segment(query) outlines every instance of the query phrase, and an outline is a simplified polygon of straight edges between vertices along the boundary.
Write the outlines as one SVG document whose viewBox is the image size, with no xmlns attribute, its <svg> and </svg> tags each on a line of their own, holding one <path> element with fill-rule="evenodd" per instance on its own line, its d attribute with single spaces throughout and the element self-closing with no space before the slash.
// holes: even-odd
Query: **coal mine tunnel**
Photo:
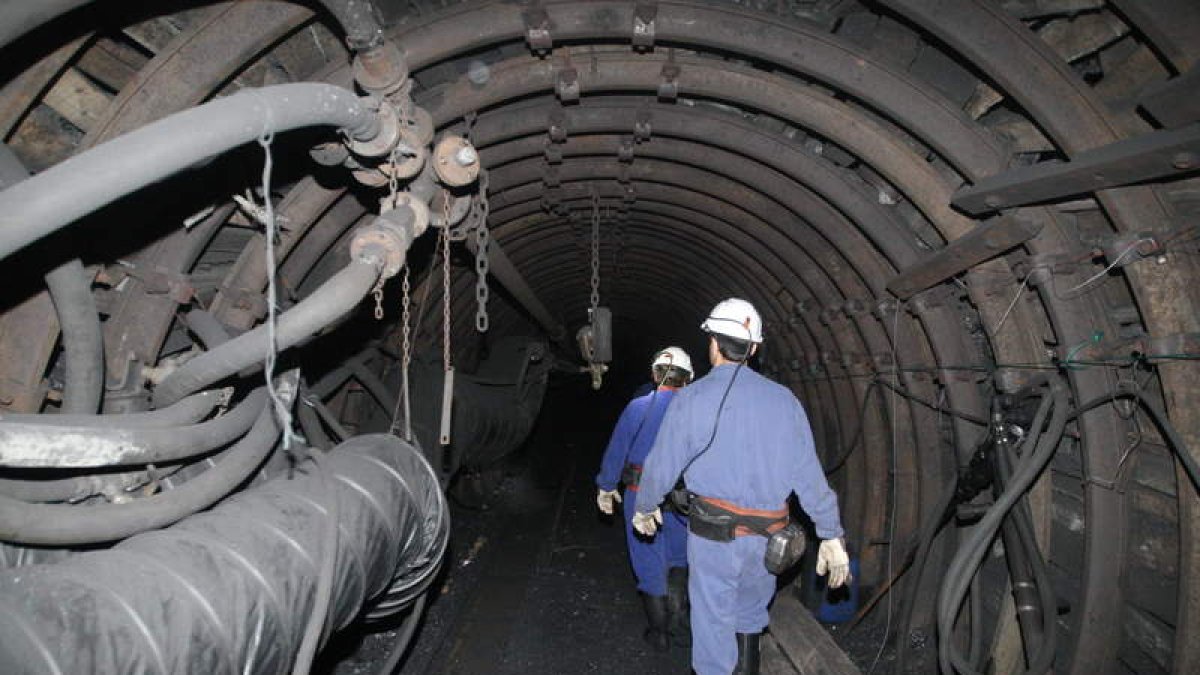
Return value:
<svg viewBox="0 0 1200 675">
<path fill-rule="evenodd" d="M 596 474 L 624 406 L 653 387 L 651 365 L 666 345 L 689 352 L 697 381 L 675 394 L 666 414 L 719 375 L 702 322 L 728 297 L 748 301 L 762 318 L 762 340 L 744 368 L 803 403 L 820 467 L 836 497 L 853 580 L 832 590 L 814 570 L 823 543 L 796 495 L 788 517 L 809 535 L 805 555 L 776 578 L 769 623 L 739 673 L 1200 673 L 1200 586 L 1200 271 L 1195 227 L 1200 209 L 1200 5 L 1193 0 L 174 0 L 165 3 L 10 0 L 0 10 L 0 502 L 0 671 L 7 673 L 686 673 L 706 647 L 702 608 L 658 645 L 630 569 L 626 517 L 598 512 Z"/>
</svg>

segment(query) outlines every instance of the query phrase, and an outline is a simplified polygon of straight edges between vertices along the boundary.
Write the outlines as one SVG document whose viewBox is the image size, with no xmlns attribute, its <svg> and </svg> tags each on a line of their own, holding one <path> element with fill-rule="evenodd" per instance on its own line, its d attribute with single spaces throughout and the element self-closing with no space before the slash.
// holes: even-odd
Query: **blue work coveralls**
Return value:
<svg viewBox="0 0 1200 675">
<path fill-rule="evenodd" d="M 660 386 L 657 390 L 634 399 L 626 406 L 619 419 L 605 451 L 596 481 L 597 487 L 604 490 L 615 490 L 625 464 L 643 465 L 656 436 L 665 412 L 676 393 L 675 388 Z M 648 539 L 637 533 L 631 526 L 636 488 L 627 487 L 623 503 L 624 520 L 630 561 L 636 578 L 638 590 L 653 596 L 665 596 L 667 592 L 668 568 L 687 566 L 687 520 L 673 512 L 665 512 L 661 535 Z"/>
<path fill-rule="evenodd" d="M 746 509 L 780 510 L 793 490 L 822 539 L 843 536 L 836 495 L 829 486 L 815 452 L 812 434 L 805 411 L 791 391 L 745 367 L 724 363 L 679 393 L 668 410 L 644 468 L 635 507 L 637 512 L 652 513 L 691 460 L 696 458 L 684 474 L 688 488 L 697 495 L 725 500 Z M 763 565 L 767 538 L 757 535 L 741 536 L 730 542 L 715 542 L 689 533 L 687 544 L 693 645 L 692 666 L 698 675 L 729 675 L 736 666 L 738 655 L 735 633 L 760 633 L 768 624 L 768 607 L 775 589 L 775 578 Z M 721 400 L 736 371 L 736 376 L 724 404 L 711 446 L 701 455 L 714 429 Z"/>
</svg>

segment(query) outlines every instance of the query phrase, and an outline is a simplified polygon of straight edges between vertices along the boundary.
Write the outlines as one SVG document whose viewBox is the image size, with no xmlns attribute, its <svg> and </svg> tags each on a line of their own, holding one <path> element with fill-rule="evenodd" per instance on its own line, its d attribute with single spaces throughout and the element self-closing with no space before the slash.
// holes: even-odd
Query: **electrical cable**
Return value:
<svg viewBox="0 0 1200 675">
<path fill-rule="evenodd" d="M 427 593 L 421 595 L 415 602 L 396 635 L 395 642 L 383 664 L 377 671 L 377 675 L 393 675 L 411 643 L 428 599 Z"/>
<path fill-rule="evenodd" d="M 897 449 L 898 419 L 897 410 L 899 406 L 896 397 L 896 393 L 899 387 L 898 380 L 898 371 L 893 371 L 893 379 L 892 386 L 893 394 L 889 413 L 891 429 L 891 490 L 891 508 L 889 518 L 888 552 L 887 563 L 887 577 L 891 577 L 893 573 L 896 521 L 898 505 L 896 469 L 898 461 Z M 887 599 L 885 630 L 880 646 L 871 664 L 868 675 L 872 675 L 886 646 L 892 628 L 894 596 L 889 593 Z M 899 319 L 902 307 L 897 305 L 894 312 L 892 338 L 891 363 L 897 363 L 898 336 Z M 847 583 L 853 581 L 848 578 Z"/>
<path fill-rule="evenodd" d="M 960 672 L 966 675 L 976 675 L 977 671 L 954 649 L 953 640 L 955 621 L 974 572 L 978 569 L 1002 520 L 1043 470 L 1053 456 L 1068 421 L 1067 388 L 1059 379 L 1051 379 L 1051 394 L 1042 398 L 1029 435 L 1022 445 L 1022 462 L 1014 472 L 1012 480 L 960 546 L 945 573 L 945 578 L 938 597 L 939 665 L 944 673 Z M 1052 409 L 1053 413 L 1046 431 L 1039 433 Z"/>
<path fill-rule="evenodd" d="M 864 434 L 865 424 L 859 424 L 855 431 L 855 436 L 844 448 L 837 458 L 829 464 L 828 468 L 824 469 L 824 473 L 827 477 L 838 471 L 847 461 L 862 439 Z M 864 394 L 859 410 L 858 419 L 864 419 L 871 394 L 879 388 L 880 384 L 877 380 L 872 380 Z"/>
</svg>

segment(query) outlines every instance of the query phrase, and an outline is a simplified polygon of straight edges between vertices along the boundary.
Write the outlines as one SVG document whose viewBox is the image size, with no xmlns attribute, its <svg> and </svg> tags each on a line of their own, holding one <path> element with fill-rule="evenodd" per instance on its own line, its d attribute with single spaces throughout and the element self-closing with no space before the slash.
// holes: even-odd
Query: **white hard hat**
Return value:
<svg viewBox="0 0 1200 675">
<path fill-rule="evenodd" d="M 694 372 L 691 360 L 688 354 L 683 349 L 672 346 L 659 351 L 655 356 L 652 364 L 652 368 L 662 365 L 670 366 L 674 366 L 686 371 L 689 375 L 689 379 Z"/>
<path fill-rule="evenodd" d="M 744 341 L 759 343 L 763 342 L 762 325 L 762 319 L 752 304 L 739 298 L 730 298 L 716 305 L 701 325 L 702 330 L 712 333 L 716 333 Z"/>
</svg>

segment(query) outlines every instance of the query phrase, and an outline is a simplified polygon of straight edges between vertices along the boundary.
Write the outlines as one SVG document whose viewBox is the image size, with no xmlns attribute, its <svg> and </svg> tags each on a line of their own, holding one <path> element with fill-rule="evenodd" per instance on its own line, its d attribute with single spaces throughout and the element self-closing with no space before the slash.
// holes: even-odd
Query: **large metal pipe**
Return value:
<svg viewBox="0 0 1200 675">
<path fill-rule="evenodd" d="M 27 245 L 124 196 L 228 150 L 261 137 L 303 127 L 326 125 L 342 128 L 353 140 L 373 140 L 381 128 L 374 111 L 351 91 L 327 84 L 297 83 L 247 90 L 170 116 L 105 143 L 0 192 L 0 258 L 4 258 Z M 62 199 L 62 186 L 72 185 L 72 198 Z"/>
<path fill-rule="evenodd" d="M 333 449 L 319 470 L 313 463 L 235 496 L 208 513 L 193 516 L 168 529 L 136 536 L 107 551 L 80 554 L 58 564 L 11 570 L 0 576 L 0 601 L 6 620 L 0 623 L 0 671 L 25 673 L 126 672 L 287 673 L 313 608 L 319 563 L 330 542 L 325 537 L 330 512 L 337 515 L 336 564 L 327 624 L 332 630 L 347 625 L 369 605 L 368 617 L 402 609 L 426 591 L 437 570 L 448 539 L 449 515 L 436 476 L 416 448 L 391 435 L 359 436 Z"/>
</svg>

